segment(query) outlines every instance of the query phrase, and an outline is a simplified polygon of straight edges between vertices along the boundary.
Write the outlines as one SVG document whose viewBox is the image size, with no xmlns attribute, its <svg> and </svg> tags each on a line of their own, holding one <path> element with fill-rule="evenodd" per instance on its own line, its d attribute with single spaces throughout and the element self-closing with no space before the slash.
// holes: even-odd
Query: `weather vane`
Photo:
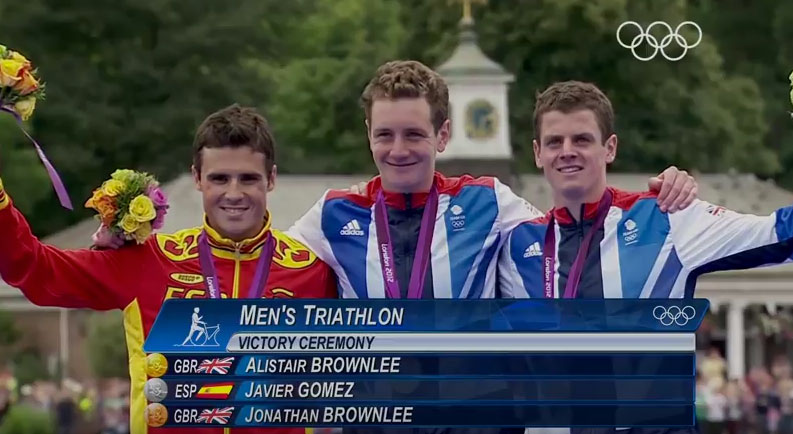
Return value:
<svg viewBox="0 0 793 434">
<path fill-rule="evenodd" d="M 485 4 L 487 3 L 487 0 L 450 0 L 450 3 L 454 3 L 458 2 L 462 4 L 463 8 L 463 16 L 462 18 L 463 22 L 469 23 L 473 21 L 472 14 L 472 3 Z"/>
</svg>

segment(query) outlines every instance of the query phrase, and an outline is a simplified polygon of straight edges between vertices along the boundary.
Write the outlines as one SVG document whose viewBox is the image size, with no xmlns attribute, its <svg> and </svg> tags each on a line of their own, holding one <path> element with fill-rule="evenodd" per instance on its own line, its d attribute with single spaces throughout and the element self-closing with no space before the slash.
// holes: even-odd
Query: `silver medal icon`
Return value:
<svg viewBox="0 0 793 434">
<path fill-rule="evenodd" d="M 157 378 L 153 378 L 148 380 L 145 384 L 144 390 L 144 394 L 148 401 L 157 403 L 160 402 L 166 398 L 168 391 L 168 387 L 164 380 Z"/>
</svg>

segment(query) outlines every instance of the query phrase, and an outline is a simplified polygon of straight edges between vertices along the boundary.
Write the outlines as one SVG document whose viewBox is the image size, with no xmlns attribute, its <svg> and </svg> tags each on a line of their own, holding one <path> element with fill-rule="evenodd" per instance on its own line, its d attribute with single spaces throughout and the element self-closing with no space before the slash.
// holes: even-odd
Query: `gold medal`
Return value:
<svg viewBox="0 0 793 434">
<path fill-rule="evenodd" d="M 153 353 L 148 355 L 146 359 L 146 372 L 148 376 L 153 378 L 160 377 L 165 374 L 168 368 L 168 364 L 166 358 L 162 354 L 158 353 Z"/>
</svg>

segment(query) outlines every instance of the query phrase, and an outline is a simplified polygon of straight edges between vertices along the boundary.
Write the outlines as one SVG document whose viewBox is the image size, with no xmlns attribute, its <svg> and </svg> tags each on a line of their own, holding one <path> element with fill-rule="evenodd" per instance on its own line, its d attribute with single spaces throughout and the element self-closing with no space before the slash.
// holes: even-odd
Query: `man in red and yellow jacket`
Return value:
<svg viewBox="0 0 793 434">
<path fill-rule="evenodd" d="M 194 146 L 193 173 L 197 188 L 202 193 L 205 215 L 203 227 L 182 230 L 174 234 L 156 234 L 142 244 L 116 250 L 61 250 L 41 243 L 32 233 L 27 222 L 0 185 L 0 277 L 9 284 L 20 289 L 29 300 L 38 305 L 87 308 L 99 310 L 123 309 L 131 380 L 131 433 L 203 434 L 240 433 L 303 434 L 304 429 L 181 429 L 148 427 L 143 415 L 147 404 L 143 391 L 147 379 L 142 345 L 164 300 L 170 298 L 208 298 L 206 271 L 199 261 L 200 239 L 203 235 L 207 241 L 209 256 L 219 283 L 217 296 L 224 298 L 249 297 L 258 262 L 263 252 L 273 252 L 268 275 L 260 296 L 267 298 L 333 298 L 337 297 L 335 277 L 330 268 L 300 243 L 271 227 L 266 200 L 275 183 L 274 142 L 265 119 L 253 110 L 233 105 L 209 116 L 197 130 Z"/>
</svg>

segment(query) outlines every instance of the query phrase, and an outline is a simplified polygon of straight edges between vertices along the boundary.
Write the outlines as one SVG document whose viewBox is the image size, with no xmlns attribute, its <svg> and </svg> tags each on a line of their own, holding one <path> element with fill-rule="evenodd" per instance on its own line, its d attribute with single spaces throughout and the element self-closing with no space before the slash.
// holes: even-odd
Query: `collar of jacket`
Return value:
<svg viewBox="0 0 793 434">
<path fill-rule="evenodd" d="M 268 210 L 265 220 L 265 224 L 259 233 L 253 237 L 237 242 L 224 237 L 209 225 L 206 215 L 204 215 L 203 224 L 203 228 L 207 235 L 209 243 L 212 247 L 233 252 L 236 252 L 239 248 L 239 252 L 244 254 L 251 253 L 263 246 L 271 234 L 271 221 L 269 212 Z"/>
<path fill-rule="evenodd" d="M 391 208 L 402 209 L 423 207 L 426 203 L 429 193 L 428 191 L 424 192 L 406 193 L 384 191 L 382 185 L 382 180 L 380 176 L 376 176 L 367 184 L 366 193 L 369 198 L 374 202 L 377 198 L 378 192 L 383 189 L 386 205 Z M 436 186 L 440 190 L 444 182 L 445 178 L 442 174 L 436 171 L 434 175 L 433 181 Z"/>
<path fill-rule="evenodd" d="M 566 207 L 561 208 L 553 208 L 552 211 L 554 217 L 560 225 L 573 225 L 577 223 L 570 212 Z M 600 199 L 602 199 L 602 194 L 598 201 L 582 204 L 582 220 L 592 220 L 596 218 Z M 617 191 L 612 187 L 607 187 L 607 190 L 611 191 L 613 198 Z M 605 189 L 603 193 L 605 195 Z"/>
</svg>

